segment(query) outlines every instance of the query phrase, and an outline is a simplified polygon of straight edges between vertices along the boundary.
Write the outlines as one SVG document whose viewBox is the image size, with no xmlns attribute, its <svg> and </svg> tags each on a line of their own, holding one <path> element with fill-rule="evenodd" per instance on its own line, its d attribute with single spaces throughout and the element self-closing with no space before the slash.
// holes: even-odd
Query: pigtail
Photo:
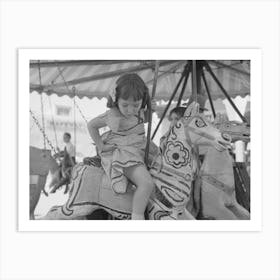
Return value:
<svg viewBox="0 0 280 280">
<path fill-rule="evenodd" d="M 149 108 L 151 105 L 151 99 L 150 97 L 148 87 L 147 89 L 144 93 L 143 100 L 141 108 L 144 109 L 151 109 Z"/>
<path fill-rule="evenodd" d="M 143 109 L 147 109 L 149 105 L 151 100 L 150 99 L 149 91 L 148 87 L 144 84 L 143 97 L 143 101 L 141 107 Z"/>
<path fill-rule="evenodd" d="M 114 102 L 112 97 L 110 94 L 107 99 L 107 106 L 108 108 L 112 108 L 116 106 L 116 102 Z"/>
</svg>

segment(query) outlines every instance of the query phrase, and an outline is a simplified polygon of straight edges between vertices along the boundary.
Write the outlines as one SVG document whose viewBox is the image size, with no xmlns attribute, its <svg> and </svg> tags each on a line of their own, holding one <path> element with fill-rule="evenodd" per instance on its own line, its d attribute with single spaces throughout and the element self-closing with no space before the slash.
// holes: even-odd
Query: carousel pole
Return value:
<svg viewBox="0 0 280 280">
<path fill-rule="evenodd" d="M 211 97 L 208 85 L 206 81 L 206 80 L 203 70 L 202 72 L 202 77 L 204 84 L 208 97 L 210 104 L 212 112 L 214 119 L 216 118 L 216 114 L 213 103 L 212 97 Z"/>
<path fill-rule="evenodd" d="M 192 67 L 192 94 L 194 97 L 194 99 L 197 103 L 198 95 L 203 95 L 202 90 L 202 80 L 203 64 L 201 60 L 193 60 Z"/>
<path fill-rule="evenodd" d="M 74 156 L 76 160 L 76 150 L 77 146 L 76 144 L 77 140 L 76 125 L 76 89 L 74 85 L 72 88 L 73 95 L 74 93 L 73 102 L 73 124 L 74 128 L 73 126 L 74 132 L 74 145 L 75 147 L 74 152 Z"/>
<path fill-rule="evenodd" d="M 196 60 L 192 60 L 192 95 L 196 98 L 194 99 L 197 103 L 197 73 Z"/>
<path fill-rule="evenodd" d="M 196 69 L 197 85 L 197 93 L 203 95 L 202 88 L 202 78 L 203 66 L 203 62 L 200 60 L 196 62 Z"/>
<path fill-rule="evenodd" d="M 148 165 L 149 147 L 150 146 L 151 136 L 152 118 L 152 111 L 151 104 L 151 100 L 153 100 L 155 95 L 157 83 L 159 67 L 159 63 L 158 59 L 155 63 L 155 71 L 153 85 L 151 99 L 149 99 L 148 106 L 148 127 L 147 138 L 147 142 L 145 152 L 145 163 L 147 167 Z"/>
<path fill-rule="evenodd" d="M 230 97 L 219 81 L 209 65 L 205 60 L 204 62 L 205 66 L 208 71 L 219 87 L 231 105 L 238 115 L 243 121 L 243 122 L 248 123 L 246 119 L 240 112 L 234 103 L 231 99 Z"/>
<path fill-rule="evenodd" d="M 169 101 L 167 105 L 159 122 L 153 134 L 152 139 L 153 140 L 158 130 L 160 125 L 164 118 L 176 94 L 178 89 L 181 84 L 184 77 L 185 77 L 186 71 L 186 65 L 181 75 L 180 79 L 177 84 Z"/>
<path fill-rule="evenodd" d="M 182 99 L 185 91 L 185 87 L 186 88 L 189 76 L 191 67 L 191 62 L 188 62 L 187 67 L 186 75 L 182 88 L 180 95 L 178 99 L 176 107 L 179 107 L 181 104 Z"/>
</svg>

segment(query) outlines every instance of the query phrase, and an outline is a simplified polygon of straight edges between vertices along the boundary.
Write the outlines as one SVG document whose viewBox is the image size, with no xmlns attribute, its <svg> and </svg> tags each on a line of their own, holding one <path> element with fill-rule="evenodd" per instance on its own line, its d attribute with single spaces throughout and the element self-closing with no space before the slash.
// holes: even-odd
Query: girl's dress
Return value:
<svg viewBox="0 0 280 280">
<path fill-rule="evenodd" d="M 146 142 L 144 123 L 144 111 L 140 109 L 139 114 L 128 119 L 121 114 L 117 108 L 113 108 L 98 117 L 103 118 L 110 129 L 110 133 L 106 133 L 106 139 L 103 139 L 104 144 L 111 144 L 117 146 L 113 151 L 100 153 L 102 166 L 109 177 L 111 181 L 111 185 L 114 191 L 118 193 L 125 193 L 128 185 L 128 179 L 125 177 L 123 169 L 129 167 L 141 164 L 144 164 L 144 158 Z M 151 153 L 156 153 L 159 151 L 153 146 Z"/>
</svg>

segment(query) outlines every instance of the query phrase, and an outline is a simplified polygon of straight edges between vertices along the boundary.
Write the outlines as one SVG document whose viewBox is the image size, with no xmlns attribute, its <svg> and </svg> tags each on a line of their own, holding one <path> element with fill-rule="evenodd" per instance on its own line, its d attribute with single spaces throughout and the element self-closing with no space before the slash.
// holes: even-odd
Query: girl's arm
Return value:
<svg viewBox="0 0 280 280">
<path fill-rule="evenodd" d="M 107 126 L 106 122 L 106 118 L 105 114 L 90 120 L 87 126 L 89 133 L 91 137 L 95 143 L 99 151 L 102 151 L 104 147 L 104 144 L 99 133 L 99 128 L 101 128 Z"/>
</svg>

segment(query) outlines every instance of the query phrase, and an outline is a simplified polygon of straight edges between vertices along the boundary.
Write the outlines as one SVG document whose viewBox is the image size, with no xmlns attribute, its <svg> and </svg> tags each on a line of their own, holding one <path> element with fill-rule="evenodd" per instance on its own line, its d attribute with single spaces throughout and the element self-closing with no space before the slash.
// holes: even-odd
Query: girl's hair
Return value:
<svg viewBox="0 0 280 280">
<path fill-rule="evenodd" d="M 169 114 L 169 119 L 171 115 L 172 114 L 174 113 L 177 114 L 179 118 L 182 118 L 184 115 L 186 108 L 187 107 L 176 107 L 172 109 Z"/>
<path fill-rule="evenodd" d="M 119 97 L 120 98 L 127 100 L 131 95 L 135 101 L 142 100 L 143 100 L 141 107 L 141 108 L 145 108 L 148 104 L 149 98 L 149 90 L 148 88 L 140 76 L 134 73 L 129 73 L 121 76 L 116 82 L 116 87 L 115 92 L 112 94 L 115 95 L 115 100 L 113 100 L 112 96 L 108 96 L 107 107 L 109 108 L 116 107 L 118 102 Z"/>
</svg>

